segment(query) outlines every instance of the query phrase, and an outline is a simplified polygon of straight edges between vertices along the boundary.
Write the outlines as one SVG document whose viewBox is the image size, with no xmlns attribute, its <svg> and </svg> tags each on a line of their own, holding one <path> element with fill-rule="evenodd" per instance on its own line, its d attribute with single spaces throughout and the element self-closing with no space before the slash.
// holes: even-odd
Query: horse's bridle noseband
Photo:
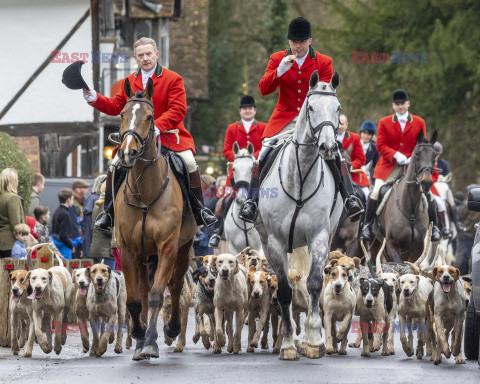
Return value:
<svg viewBox="0 0 480 384">
<path fill-rule="evenodd" d="M 408 184 L 415 184 L 420 185 L 421 183 L 419 179 L 420 176 L 424 173 L 430 173 L 430 175 L 432 175 L 435 168 L 429 165 L 424 165 L 426 166 L 423 166 L 417 171 L 416 167 L 414 167 L 414 180 L 409 181 L 408 179 L 406 182 Z M 417 147 L 425 146 L 432 147 L 433 149 L 433 144 L 429 143 L 421 143 L 416 145 L 415 149 L 415 151 Z"/>
</svg>

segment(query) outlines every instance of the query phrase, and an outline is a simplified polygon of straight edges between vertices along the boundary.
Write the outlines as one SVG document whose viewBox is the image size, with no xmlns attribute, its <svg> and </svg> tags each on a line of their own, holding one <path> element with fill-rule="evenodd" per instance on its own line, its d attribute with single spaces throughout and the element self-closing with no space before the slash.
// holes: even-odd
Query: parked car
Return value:
<svg viewBox="0 0 480 384">
<path fill-rule="evenodd" d="M 464 348 L 465 356 L 469 359 L 477 359 L 480 366 L 480 356 L 479 352 L 480 346 L 480 225 L 476 224 L 477 229 L 472 250 L 472 291 L 470 303 L 467 309 L 466 318 L 464 340 Z M 480 212 L 480 188 L 476 188 L 471 190 L 468 197 L 468 208 L 472 211 Z"/>
</svg>

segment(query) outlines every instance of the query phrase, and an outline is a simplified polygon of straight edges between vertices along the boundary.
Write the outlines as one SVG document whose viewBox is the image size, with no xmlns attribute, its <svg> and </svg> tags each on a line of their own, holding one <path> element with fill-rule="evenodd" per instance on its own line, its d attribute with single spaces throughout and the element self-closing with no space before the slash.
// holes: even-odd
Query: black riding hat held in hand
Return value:
<svg viewBox="0 0 480 384">
<path fill-rule="evenodd" d="M 290 22 L 288 30 L 287 39 L 293 41 L 304 41 L 311 38 L 311 26 L 310 22 L 302 17 L 298 17 Z"/>
<path fill-rule="evenodd" d="M 62 77 L 62 83 L 66 85 L 70 89 L 84 89 L 88 90 L 89 88 L 87 84 L 83 78 L 81 74 L 81 66 L 86 63 L 82 61 L 77 61 L 67 67 L 64 71 Z"/>
</svg>

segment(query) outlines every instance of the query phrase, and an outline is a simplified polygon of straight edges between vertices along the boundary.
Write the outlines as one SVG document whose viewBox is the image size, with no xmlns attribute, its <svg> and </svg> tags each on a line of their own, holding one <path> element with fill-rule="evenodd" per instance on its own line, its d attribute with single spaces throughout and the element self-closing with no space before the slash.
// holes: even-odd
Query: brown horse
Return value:
<svg viewBox="0 0 480 384">
<path fill-rule="evenodd" d="M 414 262 L 421 256 L 424 246 L 424 239 L 428 229 L 429 221 L 427 195 L 433 183 L 432 178 L 435 162 L 435 153 L 433 145 L 437 139 L 437 132 L 435 131 L 431 139 L 424 138 L 423 131 L 420 131 L 417 138 L 417 144 L 412 154 L 410 162 L 402 179 L 393 185 L 392 190 L 378 219 L 381 225 L 385 230 L 386 246 L 384 254 L 387 260 L 391 262 L 401 262 L 405 261 Z M 383 239 L 377 226 L 374 227 L 376 238 L 371 250 L 377 254 Z"/>
<path fill-rule="evenodd" d="M 164 327 L 165 334 L 173 340 L 180 332 L 180 295 L 191 255 L 193 239 L 198 227 L 190 210 L 182 226 L 182 211 L 184 203 L 179 185 L 168 163 L 161 154 L 155 140 L 154 111 L 152 102 L 153 82 L 149 79 L 145 92 L 134 93 L 127 78 L 123 87 L 128 99 L 121 113 L 120 140 L 122 144 L 118 151 L 121 165 L 129 170 L 127 177 L 118 192 L 115 203 L 116 231 L 120 248 L 120 257 L 127 288 L 127 306 L 133 321 L 132 337 L 137 341 L 133 361 L 158 356 L 157 335 L 157 319 L 163 304 L 163 297 L 167 284 L 171 293 L 172 313 L 168 323 Z"/>
</svg>

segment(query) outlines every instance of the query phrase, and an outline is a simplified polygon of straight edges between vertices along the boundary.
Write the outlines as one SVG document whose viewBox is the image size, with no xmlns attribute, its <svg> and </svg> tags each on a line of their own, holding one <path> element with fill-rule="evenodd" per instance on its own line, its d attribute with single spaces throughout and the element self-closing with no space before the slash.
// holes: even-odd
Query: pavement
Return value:
<svg viewBox="0 0 480 384">
<path fill-rule="evenodd" d="M 374 352 L 370 358 L 360 357 L 361 349 L 348 348 L 346 356 L 333 355 L 314 360 L 301 356 L 298 361 L 282 361 L 269 350 L 257 349 L 255 353 L 246 353 L 247 327 L 244 327 L 242 335 L 242 351 L 238 356 L 227 353 L 225 347 L 223 353 L 218 355 L 204 349 L 200 341 L 195 345 L 192 341 L 194 330 L 193 308 L 191 307 L 187 332 L 187 344 L 182 354 L 173 352 L 176 341 L 170 348 L 163 343 L 163 337 L 159 338 L 160 358 L 138 362 L 132 361 L 133 347 L 119 355 L 115 354 L 111 344 L 105 355 L 100 358 L 90 357 L 82 352 L 80 334 L 69 334 L 65 345 L 60 355 L 51 354 L 45 355 L 37 345 L 34 346 L 32 358 L 24 358 L 19 355 L 14 357 L 8 348 L 0 348 L 0 383 L 80 383 L 84 384 L 97 383 L 188 383 L 281 383 L 414 383 L 480 383 L 480 369 L 477 361 L 468 361 L 463 365 L 456 365 L 453 358 L 443 360 L 442 364 L 436 366 L 427 359 L 417 360 L 415 356 L 409 358 L 403 351 L 397 334 L 395 338 L 395 356 L 381 356 L 380 352 Z M 356 334 L 349 333 L 349 341 L 354 341 Z"/>
</svg>

